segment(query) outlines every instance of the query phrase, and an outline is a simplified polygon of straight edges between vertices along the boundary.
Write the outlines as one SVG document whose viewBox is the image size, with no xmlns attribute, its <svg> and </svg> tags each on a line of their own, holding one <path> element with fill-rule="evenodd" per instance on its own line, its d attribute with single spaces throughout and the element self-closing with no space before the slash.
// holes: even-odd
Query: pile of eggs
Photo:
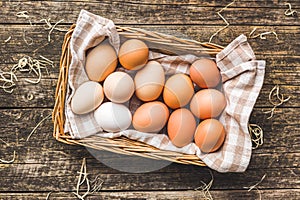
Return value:
<svg viewBox="0 0 300 200">
<path fill-rule="evenodd" d="M 190 65 L 189 75 L 179 73 L 166 77 L 162 65 L 158 62 L 148 60 L 149 52 L 149 48 L 143 41 L 136 39 L 128 39 L 121 45 L 118 56 L 106 38 L 97 46 L 87 51 L 85 70 L 89 80 L 81 85 L 77 88 L 71 101 L 71 109 L 76 114 L 81 115 L 93 112 L 95 118 L 98 124 L 107 132 L 118 132 L 127 129 L 131 127 L 138 131 L 149 133 L 158 133 L 164 128 L 166 128 L 168 137 L 173 144 L 178 147 L 182 147 L 193 142 L 205 153 L 214 152 L 222 146 L 225 136 L 225 130 L 223 126 L 217 119 L 224 109 L 226 105 L 225 97 L 222 92 L 216 89 L 220 81 L 220 73 L 214 61 L 207 58 L 201 58 Z M 126 103 L 134 96 L 144 102 L 134 111 L 130 111 Z M 123 71 L 117 69 L 124 68 Z"/>
</svg>

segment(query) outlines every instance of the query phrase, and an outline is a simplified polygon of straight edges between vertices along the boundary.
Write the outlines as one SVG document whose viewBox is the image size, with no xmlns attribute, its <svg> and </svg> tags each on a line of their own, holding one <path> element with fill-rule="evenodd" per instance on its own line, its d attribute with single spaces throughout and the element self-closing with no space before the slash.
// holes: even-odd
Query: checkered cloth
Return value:
<svg viewBox="0 0 300 200">
<path fill-rule="evenodd" d="M 115 133 L 108 133 L 104 132 L 94 119 L 93 112 L 83 115 L 76 115 L 71 110 L 70 102 L 76 88 L 88 79 L 84 69 L 85 57 L 86 51 L 100 43 L 99 37 L 103 35 L 109 37 L 110 42 L 118 52 L 120 44 L 120 40 L 113 22 L 104 18 L 82 10 L 79 17 L 71 39 L 70 48 L 72 56 L 69 72 L 68 93 L 67 91 L 65 132 L 69 132 L 73 138 L 82 138 L 96 134 L 102 137 L 115 138 L 113 137 L 125 136 L 131 139 L 141 141 L 161 149 L 175 151 L 190 154 L 195 154 L 211 168 L 220 172 L 242 172 L 246 170 L 250 160 L 252 147 L 251 140 L 247 127 L 250 115 L 260 91 L 263 83 L 265 67 L 265 61 L 256 60 L 253 52 L 244 35 L 240 35 L 218 54 L 215 59 L 220 70 L 223 84 L 223 90 L 225 94 L 227 105 L 219 120 L 224 126 L 226 131 L 226 136 L 224 144 L 221 149 L 213 153 L 206 154 L 201 152 L 199 148 L 193 143 L 181 148 L 173 146 L 166 134 L 152 134 L 140 132 L 131 129 Z M 188 66 L 198 58 L 192 55 L 174 56 L 164 55 L 150 52 L 149 59 L 159 61 L 164 68 L 166 74 L 183 73 L 188 73 Z"/>
</svg>

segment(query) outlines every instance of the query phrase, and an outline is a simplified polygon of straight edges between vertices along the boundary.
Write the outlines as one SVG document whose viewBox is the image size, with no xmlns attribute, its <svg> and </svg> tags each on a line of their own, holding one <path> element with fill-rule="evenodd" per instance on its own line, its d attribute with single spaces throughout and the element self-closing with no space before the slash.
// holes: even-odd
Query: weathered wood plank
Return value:
<svg viewBox="0 0 300 200">
<path fill-rule="evenodd" d="M 10 146 L 3 146 L 0 155 L 1 158 L 6 159 L 11 159 L 14 149 L 17 154 L 17 159 L 14 163 L 23 164 L 49 164 L 56 163 L 60 165 L 66 162 L 67 165 L 73 162 L 72 160 L 80 160 L 84 157 L 93 159 L 95 157 L 87 151 L 84 147 L 69 145 L 64 145 L 54 140 L 48 132 L 48 135 L 37 132 L 33 135 L 29 142 L 25 142 L 27 137 L 22 137 L 22 135 L 27 136 L 29 132 L 22 132 L 10 137 L 1 136 L 1 138 L 10 144 Z M 253 151 L 253 155 L 248 169 L 262 169 L 290 167 L 299 167 L 300 156 L 299 147 L 299 139 L 297 140 L 298 135 L 285 133 L 277 139 L 270 139 L 270 134 L 275 138 L 275 134 L 264 132 L 269 136 L 264 139 L 264 145 Z M 105 154 L 100 158 L 107 161 L 114 158 L 119 159 L 117 155 Z M 35 143 L 42 143 L 42 145 L 38 145 Z M 40 139 L 42 137 L 46 138 L 44 140 Z M 10 132 L 11 135 L 14 132 Z M 37 136 L 36 134 L 40 135 L 42 136 Z M 300 131 L 296 129 L 295 131 Z M 284 141 L 279 142 L 280 140 Z"/>
<path fill-rule="evenodd" d="M 136 0 L 129 0 L 125 3 L 130 4 L 161 5 L 166 5 L 171 4 L 180 5 L 201 6 L 218 7 L 222 7 L 232 2 L 231 0 L 208 1 L 203 1 L 199 2 L 198 0 L 140 0 L 142 1 Z M 244 6 L 257 8 L 255 7 L 259 7 L 280 8 L 283 8 L 280 6 L 286 6 L 284 2 L 280 2 L 277 0 L 254 1 L 248 0 L 242 0 L 244 1 L 234 2 L 236 3 L 231 6 L 233 7 Z M 67 2 L 80 2 L 99 3 L 99 1 L 95 0 L 72 0 Z M 299 2 L 296 0 L 290 0 L 289 2 L 295 7 L 299 7 Z M 17 4 L 19 0 L 11 0 L 10 3 L 11 1 L 12 6 Z M 103 0 L 100 2 L 105 3 L 112 3 L 112 1 L 108 0 Z M 113 2 L 120 3 L 124 2 L 120 0 L 115 0 Z M 60 2 L 60 0 L 56 0 L 53 2 Z M 44 1 L 46 0 L 41 0 Z"/>
<path fill-rule="evenodd" d="M 43 18 L 50 18 L 56 21 L 60 20 L 62 17 L 61 13 L 64 13 L 63 17 L 67 23 L 75 22 L 78 15 L 81 9 L 86 9 L 97 14 L 113 19 L 116 23 L 129 24 L 135 24 L 139 23 L 148 24 L 182 24 L 183 22 L 186 24 L 224 24 L 223 20 L 215 13 L 232 1 L 227 1 L 218 8 L 216 7 L 208 7 L 204 4 L 200 4 L 195 5 L 191 4 L 175 4 L 167 2 L 163 4 L 135 3 L 131 2 L 112 2 L 108 1 L 96 2 L 61 2 L 45 1 L 23 2 L 16 7 L 12 6 L 8 1 L 1 2 L 1 7 L 5 8 L 0 15 L 0 23 L 23 23 L 27 20 L 17 20 L 15 14 L 19 11 L 27 10 L 34 20 L 32 21 L 38 21 L 37 16 L 41 16 Z M 248 0 L 248 3 L 238 2 L 227 9 L 223 13 L 226 18 L 232 24 L 247 24 L 292 25 L 299 25 L 299 21 L 295 21 L 294 17 L 285 16 L 284 12 L 288 7 L 283 3 L 276 3 L 276 7 L 271 7 L 275 4 L 266 7 L 269 3 L 257 1 L 256 6 L 251 8 Z M 299 2 L 293 2 L 295 8 L 299 6 Z"/>
<path fill-rule="evenodd" d="M 19 79 L 19 80 L 16 84 L 12 93 L 11 94 L 4 92 L 1 88 L 0 92 L 0 96 L 3 98 L 0 104 L 0 107 L 6 107 L 4 108 L 15 107 L 47 107 L 45 108 L 53 107 L 55 101 L 54 97 L 57 80 L 55 79 L 42 79 L 38 84 L 34 84 L 26 82 L 24 78 L 23 79 Z M 37 80 L 34 76 L 33 80 Z"/>
<path fill-rule="evenodd" d="M 51 35 L 51 40 L 49 44 L 48 39 L 48 31 L 44 29 L 44 25 L 39 25 L 31 27 L 28 23 L 28 25 L 0 25 L 0 31 L 4 33 L 0 35 L 0 41 L 1 53 L 0 57 L 3 64 L 9 64 L 16 63 L 23 54 L 27 54 L 32 56 L 34 51 L 37 56 L 42 55 L 51 59 L 58 63 L 60 56 L 61 46 L 65 32 L 53 31 Z M 296 67 L 299 62 L 299 42 L 300 32 L 298 26 L 279 26 L 275 27 L 269 26 L 258 26 L 256 33 L 258 34 L 268 31 L 274 31 L 278 34 L 278 41 L 273 34 L 266 35 L 267 39 L 263 40 L 259 38 L 249 39 L 249 42 L 256 54 L 264 59 L 274 62 L 273 60 L 279 59 L 277 65 L 284 65 Z M 147 30 L 159 32 L 176 36 L 182 38 L 188 38 L 203 42 L 208 42 L 212 34 L 220 28 L 220 26 L 187 25 L 172 25 L 164 26 L 158 25 L 154 26 L 136 25 L 132 27 L 138 27 Z M 230 26 L 228 28 L 220 32 L 212 41 L 225 46 L 242 33 L 248 36 L 255 26 Z M 33 38 L 33 45 L 27 45 L 24 40 L 24 30 L 26 31 L 25 35 L 29 43 Z M 11 40 L 6 43 L 3 42 L 11 35 Z M 69 25 L 59 26 L 64 29 L 68 29 Z M 294 57 L 290 60 L 287 59 L 293 55 Z"/>
<path fill-rule="evenodd" d="M 103 199 L 126 200 L 152 200 L 156 199 L 165 200 L 176 200 L 180 199 L 191 200 L 198 200 L 204 197 L 201 191 L 195 191 L 191 190 L 187 191 L 137 191 L 108 192 L 101 191 L 88 196 L 88 199 Z M 229 190 L 221 191 L 211 190 L 210 193 L 214 199 L 259 199 L 259 193 L 255 190 L 249 192 L 245 189 L 246 190 Z M 291 199 L 295 199 L 299 198 L 300 189 L 288 189 L 270 190 L 266 190 L 260 189 L 261 197 L 263 199 L 285 199 L 288 197 Z M 40 193 L 0 193 L 0 198 L 7 198 L 12 200 L 16 200 L 21 198 L 25 200 L 34 198 L 35 199 L 45 199 L 48 194 L 47 192 L 42 192 Z M 78 199 L 70 192 L 54 192 L 50 194 L 49 199 Z"/>
<path fill-rule="evenodd" d="M 200 181 L 209 182 L 211 177 L 208 168 L 192 166 L 175 166 L 177 170 L 173 172 L 168 172 L 169 166 L 163 171 L 157 171 L 153 172 L 136 174 L 128 173 L 114 173 L 112 169 L 102 170 L 105 166 L 100 163 L 93 165 L 89 165 L 89 160 L 87 165 L 89 176 L 92 179 L 99 175 L 99 178 L 104 180 L 103 191 L 112 190 L 116 191 L 131 190 L 137 191 L 142 190 L 152 191 L 155 190 L 192 190 L 202 185 Z M 1 169 L 1 191 L 13 191 L 17 192 L 26 191 L 30 192 L 39 191 L 61 191 L 62 188 L 65 192 L 75 190 L 78 176 L 76 172 L 80 170 L 81 160 L 74 160 L 71 165 L 62 162 L 59 167 L 53 163 L 49 165 L 45 164 L 12 164 L 8 167 Z M 244 173 L 229 173 L 223 174 L 214 172 L 214 184 L 212 189 L 224 190 L 227 189 L 243 189 L 243 187 L 251 186 L 260 180 L 265 173 L 266 177 L 259 187 L 263 189 L 282 188 L 295 188 L 300 189 L 298 180 L 299 168 L 280 168 L 280 170 L 272 168 L 273 169 L 249 169 Z"/>
<path fill-rule="evenodd" d="M 173 164 L 157 171 L 145 174 L 133 174 L 117 171 L 106 166 L 96 159 L 83 147 L 61 144 L 52 137 L 52 124 L 50 120 L 45 121 L 31 137 L 29 141 L 25 141 L 29 133 L 40 120 L 51 112 L 53 105 L 53 97 L 58 73 L 57 69 L 49 69 L 50 74 L 45 76 L 38 85 L 30 85 L 24 82 L 25 74 L 13 94 L 9 95 L 0 90 L 0 137 L 10 145 L 1 144 L 0 158 L 11 159 L 13 149 L 17 152 L 16 160 L 12 165 L 0 164 L 0 199 L 44 199 L 50 191 L 56 192 L 49 199 L 70 199 L 74 197 L 70 192 L 75 190 L 76 182 L 82 159 L 86 157 L 88 161 L 88 171 L 93 178 L 98 174 L 105 181 L 102 192 L 94 194 L 90 199 L 197 199 L 201 196 L 192 189 L 201 185 L 201 180 L 207 183 L 210 179 L 208 168 Z M 244 188 L 257 183 L 265 173 L 267 178 L 258 186 L 262 191 L 262 198 L 279 199 L 288 198 L 295 199 L 299 198 L 299 173 L 300 145 L 299 138 L 300 128 L 299 115 L 300 111 L 299 94 L 300 81 L 299 76 L 299 22 L 298 17 L 284 16 L 287 5 L 276 0 L 254 1 L 245 0 L 236 2 L 222 13 L 231 25 L 214 37 L 213 42 L 225 45 L 240 34 L 248 34 L 258 25 L 257 33 L 268 31 L 276 31 L 279 41 L 272 35 L 267 35 L 268 40 L 248 39 L 259 59 L 265 59 L 267 63 L 265 83 L 250 119 L 250 123 L 256 123 L 264 129 L 264 145 L 254 151 L 249 168 L 245 173 L 237 174 L 233 173 L 223 174 L 213 172 L 215 180 L 211 189 L 213 197 L 217 199 L 238 199 L 247 198 L 258 199 L 259 195 L 256 191 L 247 192 Z M 24 2 L 17 6 L 8 1 L 1 1 L 0 26 L 0 70 L 7 70 L 24 54 L 32 55 L 34 50 L 39 48 L 34 56 L 42 55 L 53 60 L 58 64 L 62 40 L 64 33 L 55 31 L 51 36 L 51 43 L 47 45 L 47 32 L 39 19 L 51 17 L 52 24 L 64 17 L 64 23 L 61 27 L 66 28 L 76 21 L 79 11 L 83 8 L 112 19 L 118 24 L 134 26 L 207 42 L 211 35 L 225 24 L 216 12 L 232 1 L 229 0 L 215 1 L 165 1 L 133 0 L 124 2 L 119 0 L 112 2 L 107 0 L 97 1 L 74 0 L 69 2 L 55 1 L 46 1 Z M 291 100 L 276 110 L 274 117 L 270 120 L 262 111 L 271 107 L 267 100 L 269 92 L 275 84 L 281 85 L 282 93 L 291 96 Z M 40 23 L 35 28 L 29 27 L 27 19 L 17 19 L 16 12 L 28 10 L 33 23 Z M 26 35 L 33 38 L 34 43 L 28 46 L 23 42 L 23 30 L 27 30 Z M 290 0 L 293 8 L 299 10 L 300 1 Z M 9 36 L 13 38 L 7 43 L 3 43 Z M 31 93 L 34 98 L 29 100 Z"/>
</svg>

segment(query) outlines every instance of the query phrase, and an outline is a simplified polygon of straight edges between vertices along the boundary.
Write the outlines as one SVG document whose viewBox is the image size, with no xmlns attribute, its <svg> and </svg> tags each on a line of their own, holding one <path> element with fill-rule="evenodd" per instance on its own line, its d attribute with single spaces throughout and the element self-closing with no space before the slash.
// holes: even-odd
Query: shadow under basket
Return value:
<svg viewBox="0 0 300 200">
<path fill-rule="evenodd" d="M 112 138 L 106 138 L 95 135 L 80 139 L 73 139 L 69 134 L 64 132 L 65 113 L 64 109 L 68 80 L 68 71 L 71 60 L 71 53 L 69 47 L 71 37 L 76 25 L 72 25 L 64 37 L 64 41 L 62 47 L 62 53 L 60 63 L 60 70 L 55 95 L 55 104 L 52 115 L 52 119 L 54 124 L 53 136 L 59 141 L 68 144 L 73 144 L 80 145 L 98 150 L 104 150 L 120 154 L 140 156 L 147 158 L 162 160 L 184 164 L 189 164 L 201 166 L 206 166 L 204 162 L 195 155 L 185 154 L 177 152 L 162 150 L 141 142 L 129 139 L 125 137 Z M 223 49 L 223 47 L 212 43 L 204 43 L 193 40 L 182 39 L 169 35 L 137 28 L 125 27 L 116 26 L 116 27 L 120 37 L 140 39 L 155 46 L 156 45 L 165 47 L 163 53 L 167 53 L 168 49 L 178 52 L 193 52 L 194 55 L 207 55 L 214 56 Z"/>
</svg>

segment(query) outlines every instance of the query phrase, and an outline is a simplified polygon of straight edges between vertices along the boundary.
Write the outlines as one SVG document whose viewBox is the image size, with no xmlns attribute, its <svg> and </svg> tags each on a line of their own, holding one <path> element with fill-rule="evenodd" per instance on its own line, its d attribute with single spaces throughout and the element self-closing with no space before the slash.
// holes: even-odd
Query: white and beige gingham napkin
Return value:
<svg viewBox="0 0 300 200">
<path fill-rule="evenodd" d="M 131 129 L 116 133 L 110 133 L 102 132 L 102 128 L 97 124 L 92 113 L 81 115 L 77 115 L 72 112 L 70 108 L 70 102 L 76 88 L 88 79 L 84 69 L 85 58 L 85 54 L 88 49 L 100 43 L 99 37 L 103 35 L 108 36 L 110 42 L 118 52 L 120 44 L 119 36 L 112 21 L 82 10 L 79 16 L 71 39 L 70 48 L 72 56 L 72 60 L 69 69 L 68 89 L 65 113 L 66 114 L 65 131 L 70 133 L 73 138 L 82 138 L 96 134 L 100 136 L 112 138 L 114 137 L 125 136 L 131 139 L 141 141 L 161 149 L 175 151 L 190 154 L 195 154 L 211 168 L 220 172 L 242 172 L 246 170 L 250 160 L 252 146 L 250 136 L 247 129 L 249 118 L 263 83 L 265 67 L 265 61 L 256 60 L 253 52 L 244 35 L 240 35 L 218 54 L 215 59 L 221 73 L 223 85 L 222 87 L 226 97 L 227 105 L 219 120 L 224 125 L 226 132 L 226 138 L 224 144 L 221 149 L 213 153 L 206 154 L 201 152 L 199 148 L 193 143 L 182 148 L 178 148 L 173 145 L 165 134 L 152 134 L 139 132 Z M 166 74 L 181 73 L 188 73 L 188 66 L 198 58 L 192 55 L 176 56 L 168 56 L 158 57 L 150 51 L 149 58 L 156 60 L 162 64 L 165 70 Z"/>
</svg>

